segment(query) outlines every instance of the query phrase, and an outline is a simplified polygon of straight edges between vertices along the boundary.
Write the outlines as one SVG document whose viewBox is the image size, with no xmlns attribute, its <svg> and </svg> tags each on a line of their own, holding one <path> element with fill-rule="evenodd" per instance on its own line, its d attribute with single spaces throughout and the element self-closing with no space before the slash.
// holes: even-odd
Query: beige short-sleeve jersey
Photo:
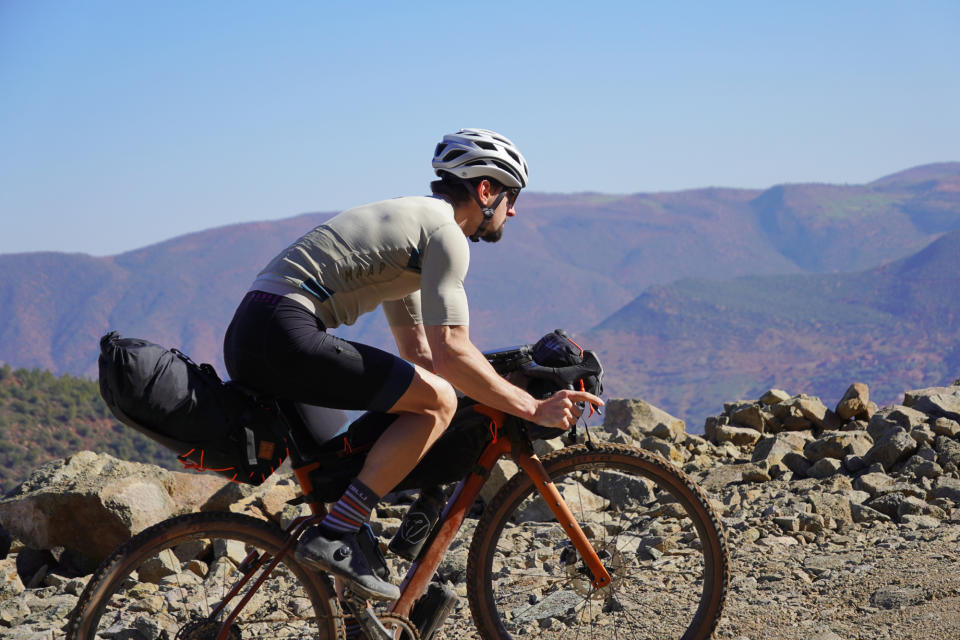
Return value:
<svg viewBox="0 0 960 640">
<path fill-rule="evenodd" d="M 250 289 L 272 292 L 298 300 L 313 311 L 328 328 L 353 324 L 359 316 L 382 304 L 391 326 L 418 324 L 433 325 L 469 325 L 468 301 L 463 284 L 469 265 L 469 243 L 454 219 L 452 206 L 444 200 L 433 197 L 406 197 L 377 202 L 346 210 L 304 235 L 277 256 L 260 272 Z"/>
</svg>

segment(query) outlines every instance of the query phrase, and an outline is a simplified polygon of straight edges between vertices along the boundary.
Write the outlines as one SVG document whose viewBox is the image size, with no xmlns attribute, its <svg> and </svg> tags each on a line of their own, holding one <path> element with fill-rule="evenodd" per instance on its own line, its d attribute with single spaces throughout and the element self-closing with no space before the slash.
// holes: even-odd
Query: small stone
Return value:
<svg viewBox="0 0 960 640">
<path fill-rule="evenodd" d="M 798 526 L 801 531 L 807 531 L 816 533 L 824 530 L 826 522 L 822 514 L 803 513 L 798 515 Z"/>
<path fill-rule="evenodd" d="M 783 456 L 781 462 L 793 473 L 799 476 L 806 477 L 811 464 L 802 454 L 791 452 Z"/>
<path fill-rule="evenodd" d="M 804 448 L 804 454 L 807 459 L 814 463 L 823 458 L 834 458 L 839 460 L 850 454 L 861 456 L 865 455 L 874 444 L 873 439 L 864 431 L 833 431 L 824 433 L 820 438 L 806 444 Z"/>
<path fill-rule="evenodd" d="M 682 450 L 676 447 L 670 442 L 654 436 L 648 436 L 641 441 L 640 447 L 659 455 L 668 461 L 675 463 L 683 463 L 685 460 Z"/>
<path fill-rule="evenodd" d="M 807 472 L 808 477 L 815 478 L 826 478 L 836 474 L 842 469 L 842 461 L 832 458 L 822 458 L 811 466 Z"/>
<path fill-rule="evenodd" d="M 905 462 L 900 472 L 912 475 L 918 478 L 927 478 L 934 479 L 943 475 L 943 470 L 941 466 L 935 462 L 930 461 L 919 455 L 914 455 Z"/>
<path fill-rule="evenodd" d="M 794 546 L 799 544 L 795 537 L 788 536 L 768 536 L 759 540 L 758 544 L 769 547 L 784 546 Z"/>
<path fill-rule="evenodd" d="M 881 588 L 872 595 L 871 602 L 874 606 L 884 609 L 899 609 L 904 607 L 923 603 L 926 599 L 926 594 L 918 589 L 889 587 L 887 588 Z"/>
<path fill-rule="evenodd" d="M 771 406 L 790 399 L 790 394 L 783 390 L 774 388 L 765 392 L 759 399 L 760 402 L 767 406 Z"/>
<path fill-rule="evenodd" d="M 754 528 L 749 528 L 743 532 L 742 537 L 743 541 L 748 544 L 755 542 L 760 539 L 761 533 L 758 529 Z"/>
<path fill-rule="evenodd" d="M 762 435 L 759 431 L 749 428 L 726 425 L 721 425 L 716 427 L 715 432 L 716 439 L 718 443 L 729 442 L 737 446 L 753 446 L 760 439 Z"/>
<path fill-rule="evenodd" d="M 941 476 L 936 479 L 932 492 L 932 498 L 951 500 L 952 503 L 960 505 L 960 480 L 947 476 Z"/>
<path fill-rule="evenodd" d="M 904 525 L 912 525 L 912 527 L 919 529 L 931 529 L 939 527 L 941 523 L 941 521 L 935 517 L 923 515 L 906 515 L 901 520 Z"/>
<path fill-rule="evenodd" d="M 742 475 L 743 482 L 761 483 L 770 481 L 771 479 L 767 466 L 762 464 L 753 464 L 743 470 Z"/>
<path fill-rule="evenodd" d="M 851 513 L 854 523 L 884 522 L 888 522 L 892 520 L 888 515 L 862 504 L 855 503 L 851 503 Z"/>
<path fill-rule="evenodd" d="M 896 518 L 898 513 L 900 504 L 905 500 L 907 496 L 901 492 L 892 492 L 877 497 L 868 502 L 866 505 L 892 518 Z"/>
<path fill-rule="evenodd" d="M 787 453 L 801 453 L 805 445 L 813 438 L 810 434 L 802 432 L 782 432 L 764 438 L 757 443 L 753 450 L 752 461 L 757 462 L 763 461 L 771 465 L 780 462 Z"/>
<path fill-rule="evenodd" d="M 751 428 L 762 433 L 766 431 L 766 425 L 769 417 L 773 416 L 765 412 L 757 405 L 750 404 L 737 410 L 730 415 L 731 420 L 734 424 Z"/>
<path fill-rule="evenodd" d="M 937 434 L 956 439 L 960 434 L 960 422 L 946 418 L 942 417 L 936 419 L 932 426 L 932 430 Z"/>
<path fill-rule="evenodd" d="M 788 516 L 784 517 L 774 517 L 774 522 L 779 528 L 785 532 L 796 532 L 800 530 L 800 524 L 799 517 L 795 516 Z"/>
<path fill-rule="evenodd" d="M 882 493 L 883 489 L 895 483 L 894 478 L 882 472 L 866 473 L 858 477 L 853 484 L 854 488 L 864 491 L 872 496 L 876 496 Z"/>
</svg>

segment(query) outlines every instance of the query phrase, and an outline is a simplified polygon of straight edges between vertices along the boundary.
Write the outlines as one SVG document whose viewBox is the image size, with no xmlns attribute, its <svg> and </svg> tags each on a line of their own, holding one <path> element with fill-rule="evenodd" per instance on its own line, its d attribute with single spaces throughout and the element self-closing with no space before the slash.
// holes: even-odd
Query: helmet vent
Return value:
<svg viewBox="0 0 960 640">
<path fill-rule="evenodd" d="M 497 146 L 492 143 L 485 141 L 475 141 L 475 144 L 479 147 L 491 151 L 497 151 Z"/>
<path fill-rule="evenodd" d="M 467 150 L 459 149 L 453 149 L 442 158 L 442 162 L 449 162 L 465 154 Z"/>
</svg>

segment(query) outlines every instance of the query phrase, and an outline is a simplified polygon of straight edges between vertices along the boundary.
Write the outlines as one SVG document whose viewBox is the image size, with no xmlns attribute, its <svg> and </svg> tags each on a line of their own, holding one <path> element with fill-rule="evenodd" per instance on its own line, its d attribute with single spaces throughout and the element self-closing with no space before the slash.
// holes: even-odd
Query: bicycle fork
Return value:
<svg viewBox="0 0 960 640">
<path fill-rule="evenodd" d="M 611 577 L 589 540 L 535 453 L 527 445 L 511 449 L 511 456 L 514 461 L 532 480 L 536 488 L 591 572 L 593 578 L 592 585 L 596 590 L 611 584 Z"/>
</svg>

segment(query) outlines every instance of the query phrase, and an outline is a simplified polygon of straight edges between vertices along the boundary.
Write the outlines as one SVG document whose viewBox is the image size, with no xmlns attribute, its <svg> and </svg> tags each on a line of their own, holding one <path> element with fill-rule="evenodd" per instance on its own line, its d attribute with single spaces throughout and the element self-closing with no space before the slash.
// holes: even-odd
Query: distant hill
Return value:
<svg viewBox="0 0 960 640">
<path fill-rule="evenodd" d="M 96 382 L 68 375 L 56 376 L 41 370 L 14 369 L 6 365 L 0 367 L 0 497 L 11 490 L 35 468 L 50 460 L 64 457 L 83 450 L 106 452 L 126 460 L 155 463 L 168 468 L 179 468 L 175 454 L 113 419 L 100 396 Z"/>
<path fill-rule="evenodd" d="M 584 335 L 584 340 L 598 349 L 608 369 L 614 372 L 610 385 L 613 393 L 637 394 L 702 428 L 703 417 L 718 413 L 722 402 L 738 398 L 752 399 L 771 386 L 816 395 L 834 405 L 852 381 L 868 382 L 873 398 L 882 404 L 901 400 L 904 389 L 951 383 L 960 373 L 960 231 L 952 231 L 915 254 L 880 267 L 854 273 L 742 277 L 732 280 L 693 279 L 651 288 Z"/>
<path fill-rule="evenodd" d="M 664 285 L 681 278 L 727 279 L 747 275 L 825 273 L 865 269 L 912 254 L 948 230 L 960 228 L 960 162 L 918 167 L 865 185 L 780 185 L 764 191 L 713 188 L 678 192 L 624 195 L 523 193 L 517 218 L 511 219 L 499 245 L 473 245 L 467 285 L 471 303 L 471 335 L 483 349 L 530 340 L 557 326 L 581 332 L 601 322 L 652 285 Z M 276 221 L 233 225 L 188 235 L 112 257 L 97 258 L 81 254 L 39 253 L 0 255 L 0 361 L 19 367 L 37 367 L 60 373 L 94 376 L 98 337 L 110 329 L 181 348 L 199 360 L 220 363 L 220 340 L 235 306 L 259 269 L 281 248 L 332 214 L 317 213 Z M 340 335 L 388 346 L 389 333 L 379 314 L 368 314 L 353 327 L 338 329 Z"/>
</svg>

